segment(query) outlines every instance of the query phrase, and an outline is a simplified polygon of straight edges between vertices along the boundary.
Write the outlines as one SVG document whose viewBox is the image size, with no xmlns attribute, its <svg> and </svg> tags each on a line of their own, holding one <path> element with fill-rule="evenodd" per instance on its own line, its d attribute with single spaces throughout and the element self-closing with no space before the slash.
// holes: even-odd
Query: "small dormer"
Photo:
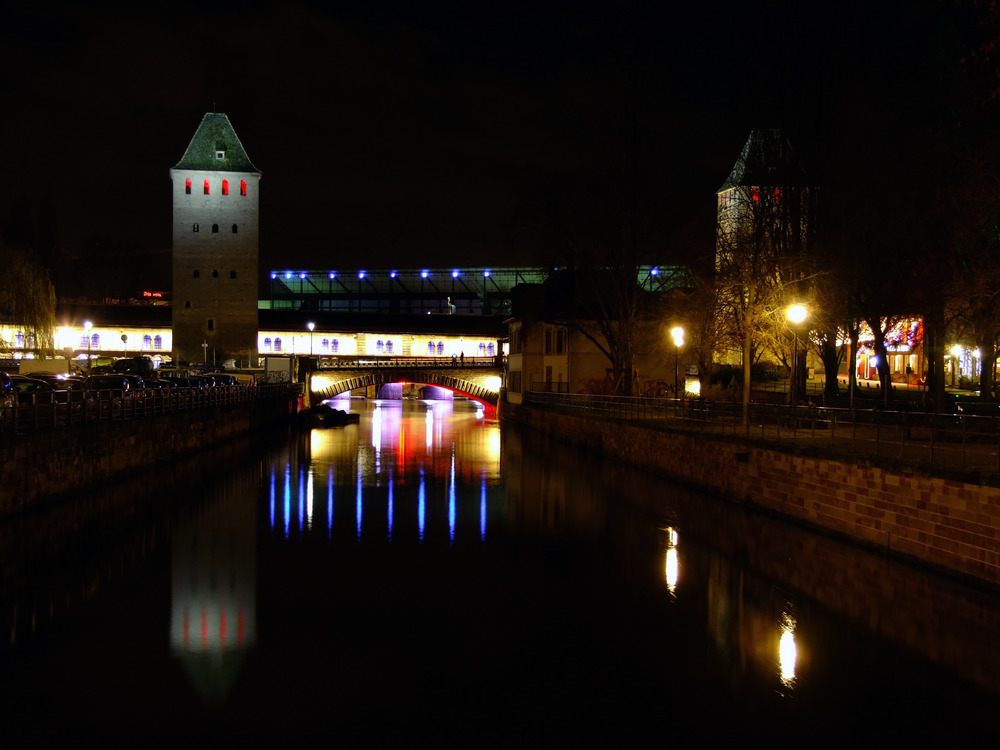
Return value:
<svg viewBox="0 0 1000 750">
<path fill-rule="evenodd" d="M 218 162 L 224 162 L 226 155 L 226 147 L 224 143 L 216 143 L 215 150 L 215 157 Z"/>
</svg>

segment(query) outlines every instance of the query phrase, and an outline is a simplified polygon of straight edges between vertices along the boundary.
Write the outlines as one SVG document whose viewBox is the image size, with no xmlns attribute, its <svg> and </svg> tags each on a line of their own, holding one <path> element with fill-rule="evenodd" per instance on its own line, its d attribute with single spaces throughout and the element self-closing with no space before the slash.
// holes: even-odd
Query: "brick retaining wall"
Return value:
<svg viewBox="0 0 1000 750">
<path fill-rule="evenodd" d="M 287 419 L 294 413 L 294 401 L 276 398 L 245 404 L 183 412 L 133 420 L 85 423 L 71 428 L 8 436 L 0 444 L 0 516 L 17 512 L 43 500 L 59 497 L 187 455 L 208 446 L 250 433 L 256 428 Z"/>
<path fill-rule="evenodd" d="M 662 473 L 723 497 L 752 505 L 937 566 L 994 583 L 1000 583 L 1000 489 L 910 472 L 884 468 L 860 460 L 854 463 L 782 451 L 745 441 L 646 428 L 619 421 L 588 419 L 504 403 L 502 417 L 635 466 Z"/>
</svg>

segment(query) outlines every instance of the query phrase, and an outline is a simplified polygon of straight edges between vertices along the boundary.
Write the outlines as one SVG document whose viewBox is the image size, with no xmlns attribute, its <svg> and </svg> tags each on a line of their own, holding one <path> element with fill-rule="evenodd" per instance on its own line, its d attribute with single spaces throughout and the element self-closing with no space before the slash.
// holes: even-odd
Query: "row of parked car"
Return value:
<svg viewBox="0 0 1000 750">
<path fill-rule="evenodd" d="M 132 373 L 104 372 L 87 375 L 78 375 L 61 373 L 35 372 L 28 375 L 11 375 L 0 370 L 0 406 L 12 406 L 15 400 L 21 405 L 61 403 L 83 401 L 84 394 L 102 391 L 120 392 L 127 395 L 140 391 L 186 387 L 201 388 L 237 384 L 235 376 L 222 373 L 212 373 L 195 376 L 179 375 L 172 377 L 160 377 L 155 374 L 145 377 Z"/>
</svg>

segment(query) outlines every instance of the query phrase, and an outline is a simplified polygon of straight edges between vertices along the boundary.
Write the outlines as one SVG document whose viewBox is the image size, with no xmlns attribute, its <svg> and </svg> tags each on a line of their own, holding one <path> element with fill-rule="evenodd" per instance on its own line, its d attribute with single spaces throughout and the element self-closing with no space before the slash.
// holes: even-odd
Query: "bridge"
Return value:
<svg viewBox="0 0 1000 750">
<path fill-rule="evenodd" d="M 319 370 L 309 373 L 307 380 L 310 404 L 356 389 L 393 383 L 416 383 L 440 387 L 482 403 L 490 413 L 496 411 L 504 366 L 500 357 L 466 357 L 449 361 L 438 358 L 398 357 L 359 357 L 338 357 Z"/>
</svg>

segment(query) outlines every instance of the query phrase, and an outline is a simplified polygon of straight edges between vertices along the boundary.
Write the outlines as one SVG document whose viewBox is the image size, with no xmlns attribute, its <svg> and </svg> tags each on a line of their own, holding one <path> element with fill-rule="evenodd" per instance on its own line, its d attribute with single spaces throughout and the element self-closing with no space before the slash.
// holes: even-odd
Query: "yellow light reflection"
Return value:
<svg viewBox="0 0 1000 750">
<path fill-rule="evenodd" d="M 494 461 L 499 461 L 501 450 L 501 438 L 499 428 L 495 429 L 492 429 L 487 432 L 487 444 L 486 446 L 489 460 Z"/>
<path fill-rule="evenodd" d="M 677 583 L 679 575 L 679 564 L 677 548 L 669 548 L 666 554 L 665 575 L 668 588 L 671 593 L 675 593 Z"/>
<path fill-rule="evenodd" d="M 499 392 L 502 382 L 500 377 L 496 376 L 491 376 L 483 379 L 483 387 L 492 392 Z"/>
<path fill-rule="evenodd" d="M 794 633 L 795 625 L 794 619 L 787 612 L 783 617 L 782 631 L 778 648 L 779 654 L 780 676 L 783 684 L 790 687 L 794 684 L 797 655 L 797 650 Z"/>
<path fill-rule="evenodd" d="M 661 529 L 666 535 L 666 550 L 664 574 L 668 589 L 672 595 L 675 593 L 677 584 L 679 577 L 679 557 L 677 549 L 679 538 L 677 530 L 672 527 L 666 527 Z"/>
</svg>

